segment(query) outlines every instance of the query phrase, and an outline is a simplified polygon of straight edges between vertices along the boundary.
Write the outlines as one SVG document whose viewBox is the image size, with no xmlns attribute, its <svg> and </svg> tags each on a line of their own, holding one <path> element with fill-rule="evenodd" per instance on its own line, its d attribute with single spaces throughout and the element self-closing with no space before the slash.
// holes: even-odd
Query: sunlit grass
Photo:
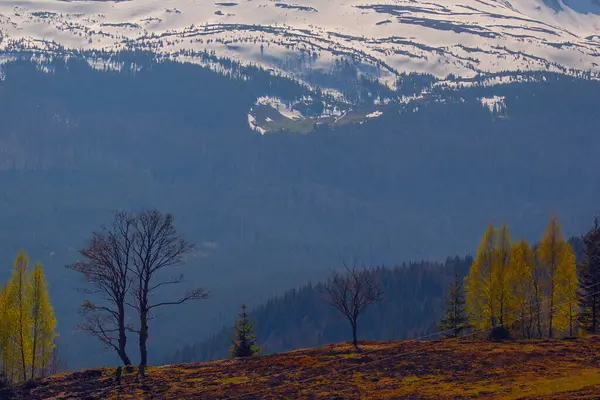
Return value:
<svg viewBox="0 0 600 400">
<path fill-rule="evenodd" d="M 84 375 L 64 374 L 49 378 L 23 398 L 32 399 L 52 398 L 56 399 L 91 398 L 129 399 L 156 398 L 165 399 L 196 398 L 208 400 L 258 392 L 261 399 L 329 399 L 333 398 L 356 399 L 444 399 L 467 398 L 508 400 L 515 399 L 537 399 L 572 400 L 582 398 L 600 398 L 600 369 L 594 368 L 600 341 L 597 336 L 567 341 L 533 341 L 494 343 L 484 341 L 460 340 L 421 342 L 410 341 L 390 343 L 364 342 L 361 352 L 356 352 L 349 343 L 243 360 L 230 359 L 207 363 L 173 365 L 148 368 L 146 381 L 142 385 L 137 376 L 137 370 L 127 375 L 124 369 L 119 387 L 114 380 L 116 368 L 105 368 L 100 376 Z"/>
<path fill-rule="evenodd" d="M 245 382 L 248 380 L 246 377 L 230 377 L 232 378 L 228 378 L 221 380 L 221 384 L 227 385 L 230 384 L 237 384 Z"/>
</svg>

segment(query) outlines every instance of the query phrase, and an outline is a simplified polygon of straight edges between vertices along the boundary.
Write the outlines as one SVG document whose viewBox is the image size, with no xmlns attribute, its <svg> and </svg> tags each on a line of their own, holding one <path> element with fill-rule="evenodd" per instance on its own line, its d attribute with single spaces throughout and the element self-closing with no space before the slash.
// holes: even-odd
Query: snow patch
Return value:
<svg viewBox="0 0 600 400">
<path fill-rule="evenodd" d="M 505 98 L 504 96 L 495 96 L 488 98 L 483 96 L 480 100 L 482 105 L 488 108 L 492 114 L 498 114 L 506 109 Z"/>
<path fill-rule="evenodd" d="M 292 105 L 283 101 L 282 99 L 274 97 L 265 96 L 257 98 L 256 105 L 264 105 L 269 106 L 278 111 L 283 116 L 293 120 L 297 120 L 302 118 L 303 116 L 299 111 L 292 109 Z"/>
<path fill-rule="evenodd" d="M 380 111 L 375 111 L 371 113 L 366 115 L 366 118 L 370 118 L 369 119 L 373 118 L 377 118 L 384 114 Z"/>
<path fill-rule="evenodd" d="M 248 123 L 251 129 L 258 132 L 263 135 L 267 132 L 264 128 L 261 127 L 256 124 L 256 120 L 254 116 L 253 115 L 249 113 L 248 116 Z"/>
</svg>

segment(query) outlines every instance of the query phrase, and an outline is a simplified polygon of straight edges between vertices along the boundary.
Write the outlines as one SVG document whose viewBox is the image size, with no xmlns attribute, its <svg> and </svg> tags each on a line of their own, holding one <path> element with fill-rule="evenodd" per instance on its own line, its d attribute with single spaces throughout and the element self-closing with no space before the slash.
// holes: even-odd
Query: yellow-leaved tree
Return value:
<svg viewBox="0 0 600 400">
<path fill-rule="evenodd" d="M 31 297 L 31 282 L 29 278 L 29 259 L 26 253 L 20 249 L 15 260 L 12 275 L 7 288 L 7 294 L 9 305 L 9 318 L 15 326 L 11 331 L 8 344 L 11 354 L 14 350 L 15 355 L 11 355 L 10 360 L 15 364 L 11 365 L 12 380 L 18 380 L 19 376 L 23 381 L 27 380 L 28 365 L 31 358 L 31 305 L 30 301 Z M 17 360 L 13 360 L 16 356 Z"/>
<path fill-rule="evenodd" d="M 54 346 L 56 320 L 52 306 L 50 302 L 42 266 L 40 262 L 36 263 L 30 276 L 31 296 L 30 302 L 31 306 L 31 364 L 30 375 L 31 379 L 43 376 L 46 370 L 51 357 Z"/>
<path fill-rule="evenodd" d="M 48 369 L 54 347 L 56 320 L 53 309 L 50 302 L 41 263 L 36 263 L 33 271 L 29 271 L 29 258 L 25 252 L 21 250 L 17 255 L 10 280 L 0 291 L 0 358 L 2 370 L 10 381 L 17 382 L 33 379 L 43 376 Z"/>
<path fill-rule="evenodd" d="M 491 223 L 486 230 L 478 248 L 477 254 L 470 269 L 465 285 L 467 309 L 474 327 L 478 330 L 485 330 L 498 325 L 509 325 L 512 320 L 509 308 L 513 298 L 510 273 L 510 259 L 511 241 L 509 232 L 505 223 L 499 230 Z"/>
<path fill-rule="evenodd" d="M 491 292 L 491 282 L 492 266 L 494 257 L 495 237 L 495 228 L 493 224 L 489 224 L 479 245 L 477 253 L 470 268 L 469 274 L 466 278 L 465 289 L 467 311 L 471 320 L 472 326 L 477 330 L 481 330 L 486 329 L 496 324 L 497 310 L 494 303 L 495 297 Z"/>
<path fill-rule="evenodd" d="M 8 296 L 8 285 L 5 284 L 0 291 L 0 349 L 1 369 L 9 379 L 15 374 L 13 370 L 16 360 L 16 354 L 15 350 L 11 345 L 11 338 L 15 335 L 14 330 L 16 326 L 14 323 L 13 311 Z"/>
<path fill-rule="evenodd" d="M 556 309 L 556 329 L 563 332 L 569 332 L 569 336 L 573 336 L 575 331 L 578 311 L 579 307 L 577 292 L 579 284 L 577 273 L 575 250 L 567 243 L 565 243 L 558 268 L 556 294 L 560 302 Z"/>
<path fill-rule="evenodd" d="M 576 269 L 574 251 L 565 239 L 557 215 L 552 215 L 537 249 L 537 258 L 545 277 L 546 322 L 548 327 L 548 337 L 553 337 L 557 330 L 568 328 L 569 323 L 564 318 L 577 310 L 570 310 L 569 302 L 572 297 L 574 307 L 577 287 Z"/>
<path fill-rule="evenodd" d="M 515 313 L 509 308 L 513 303 L 512 299 L 514 295 L 511 282 L 510 257 L 512 244 L 510 234 L 506 223 L 503 223 L 501 227 L 497 230 L 492 273 L 492 280 L 491 282 L 496 299 L 495 303 L 498 307 L 498 324 L 504 326 L 510 326 L 515 318 Z"/>
<path fill-rule="evenodd" d="M 535 316 L 539 316 L 540 293 L 539 288 L 539 277 L 536 266 L 534 252 L 525 239 L 521 239 L 520 241 L 514 244 L 511 251 L 510 264 L 510 272 L 513 294 L 511 306 L 511 310 L 518 310 L 513 330 L 518 332 L 519 336 L 528 338 L 532 337 L 535 324 Z"/>
</svg>

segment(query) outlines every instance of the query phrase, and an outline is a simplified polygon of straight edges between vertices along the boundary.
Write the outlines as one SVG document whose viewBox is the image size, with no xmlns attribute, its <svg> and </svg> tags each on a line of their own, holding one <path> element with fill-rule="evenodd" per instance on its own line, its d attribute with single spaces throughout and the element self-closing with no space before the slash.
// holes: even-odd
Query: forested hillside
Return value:
<svg viewBox="0 0 600 400">
<path fill-rule="evenodd" d="M 461 276 L 465 276 L 473 259 L 456 257 L 448 259 L 445 263 L 425 262 L 418 262 L 407 264 L 394 268 L 380 268 L 376 270 L 377 277 L 382 286 L 385 300 L 371 308 L 360 321 L 359 334 L 361 339 L 385 341 L 419 337 L 437 331 L 436 325 L 442 309 L 442 299 L 449 280 L 456 270 Z M 326 297 L 322 282 L 292 290 L 279 297 L 273 298 L 250 313 L 262 351 L 268 353 L 287 351 L 293 349 L 314 347 L 348 340 L 348 324 L 335 309 L 326 304 Z M 226 327 L 208 340 L 181 349 L 173 356 L 164 361 L 169 363 L 213 360 L 227 358 L 233 331 L 231 327 Z"/>
<path fill-rule="evenodd" d="M 385 300 L 375 305 L 360 319 L 359 335 L 362 339 L 385 341 L 415 338 L 432 339 L 439 338 L 439 323 L 449 285 L 457 275 L 460 282 L 465 278 L 473 263 L 473 257 L 450 257 L 443 263 L 421 261 L 404 264 L 393 268 L 381 267 L 375 269 L 377 280 L 381 285 Z M 249 315 L 255 329 L 262 353 L 274 353 L 300 348 L 307 348 L 349 340 L 348 322 L 336 310 L 328 305 L 323 281 L 294 289 L 268 300 L 265 304 L 256 307 Z M 209 338 L 183 347 L 164 359 L 164 363 L 174 363 L 216 360 L 228 357 L 234 332 L 232 326 L 226 326 Z M 574 250 L 578 264 L 583 260 L 582 243 L 580 237 L 572 237 L 567 241 Z"/>
<path fill-rule="evenodd" d="M 213 299 L 159 315 L 161 324 L 151 325 L 150 354 L 172 354 L 177 344 L 167 340 L 174 326 L 187 326 L 178 332 L 179 343 L 191 343 L 206 338 L 231 320 L 240 303 L 247 302 L 251 308 L 287 290 L 322 278 L 343 259 L 356 259 L 368 265 L 392 265 L 403 260 L 441 260 L 449 254 L 468 254 L 487 222 L 505 220 L 526 239 L 535 239 L 552 211 L 560 213 L 567 235 L 582 233 L 600 201 L 600 183 L 598 178 L 600 139 L 594 127 L 600 126 L 600 82 L 552 74 L 529 74 L 526 81 L 497 86 L 433 87 L 431 76 L 408 76 L 402 89 L 415 94 L 428 87 L 431 93 L 410 103 L 394 102 L 375 107 L 379 86 L 367 84 L 359 98 L 370 99 L 369 112 L 379 111 L 379 117 L 333 126 L 319 125 L 308 135 L 280 132 L 262 135 L 250 128 L 247 114 L 262 95 L 298 100 L 309 93 L 304 85 L 257 69 L 236 69 L 220 74 L 196 65 L 154 61 L 146 56 L 121 54 L 121 70 L 95 71 L 85 60 L 56 58 L 42 63 L 14 60 L 2 65 L 0 89 L 0 185 L 5 189 L 0 196 L 0 215 L 4 228 L 0 234 L 0 251 L 7 260 L 21 248 L 44 263 L 61 338 L 73 368 L 116 362 L 100 350 L 83 354 L 82 349 L 97 349 L 75 327 L 80 321 L 75 311 L 83 298 L 77 289 L 81 282 L 63 266 L 77 261 L 77 252 L 90 232 L 109 220 L 111 210 L 153 207 L 173 213 L 183 234 L 200 247 L 196 258 L 190 261 L 186 275 L 192 284 L 209 288 Z M 419 326 L 403 334 L 414 335 L 428 327 Z M 494 96 L 505 99 L 488 106 Z"/>
</svg>

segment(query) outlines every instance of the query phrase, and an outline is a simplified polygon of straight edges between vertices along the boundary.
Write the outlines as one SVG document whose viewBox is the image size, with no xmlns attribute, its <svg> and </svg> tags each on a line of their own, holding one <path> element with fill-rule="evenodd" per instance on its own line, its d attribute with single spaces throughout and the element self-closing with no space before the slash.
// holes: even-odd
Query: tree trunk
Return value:
<svg viewBox="0 0 600 400">
<path fill-rule="evenodd" d="M 542 311 L 540 302 L 539 295 L 538 294 L 538 298 L 536 300 L 536 319 L 538 331 L 538 337 L 541 338 L 542 338 L 542 332 L 541 319 L 541 315 Z"/>
<path fill-rule="evenodd" d="M 118 309 L 119 315 L 119 327 L 118 352 L 119 356 L 126 367 L 131 366 L 131 362 L 126 352 L 126 346 L 127 338 L 125 329 L 125 320 L 124 305 L 119 303 L 119 311 Z"/>
<path fill-rule="evenodd" d="M 553 289 L 550 296 L 550 303 L 549 320 L 549 324 L 548 337 L 551 338 L 553 337 L 553 321 L 554 309 L 553 311 L 554 303 L 554 296 Z"/>
<path fill-rule="evenodd" d="M 569 325 L 570 337 L 573 337 L 573 321 L 572 310 L 572 306 L 570 303 L 569 320 Z"/>
<path fill-rule="evenodd" d="M 520 316 L 521 322 L 521 334 L 524 339 L 526 336 L 525 330 L 526 328 L 526 323 L 525 319 L 526 317 L 526 313 L 524 303 L 521 307 L 521 312 Z"/>
<path fill-rule="evenodd" d="M 22 310 L 22 306 L 21 304 L 20 317 L 20 349 L 22 369 L 23 382 L 27 382 L 27 370 L 26 366 L 25 347 L 24 330 L 23 325 L 24 323 L 22 314 L 23 314 Z"/>
<path fill-rule="evenodd" d="M 140 321 L 139 342 L 140 360 L 139 369 L 139 373 L 142 379 L 145 377 L 145 371 L 147 364 L 147 346 L 146 344 L 148 336 L 148 331 L 147 318 L 148 312 L 143 310 L 140 314 Z"/>
<path fill-rule="evenodd" d="M 592 325 L 591 332 L 595 334 L 596 332 L 596 327 L 597 323 L 596 319 L 597 317 L 596 313 L 597 313 L 596 309 L 597 299 L 597 295 L 594 295 L 592 298 Z"/>
<path fill-rule="evenodd" d="M 353 345 L 358 352 L 359 350 L 357 336 L 357 323 L 355 320 L 352 324 L 353 340 Z"/>
<path fill-rule="evenodd" d="M 32 343 L 32 355 L 31 376 L 31 380 L 35 380 L 35 375 L 37 346 L 37 327 L 34 327 L 34 335 Z"/>
</svg>

